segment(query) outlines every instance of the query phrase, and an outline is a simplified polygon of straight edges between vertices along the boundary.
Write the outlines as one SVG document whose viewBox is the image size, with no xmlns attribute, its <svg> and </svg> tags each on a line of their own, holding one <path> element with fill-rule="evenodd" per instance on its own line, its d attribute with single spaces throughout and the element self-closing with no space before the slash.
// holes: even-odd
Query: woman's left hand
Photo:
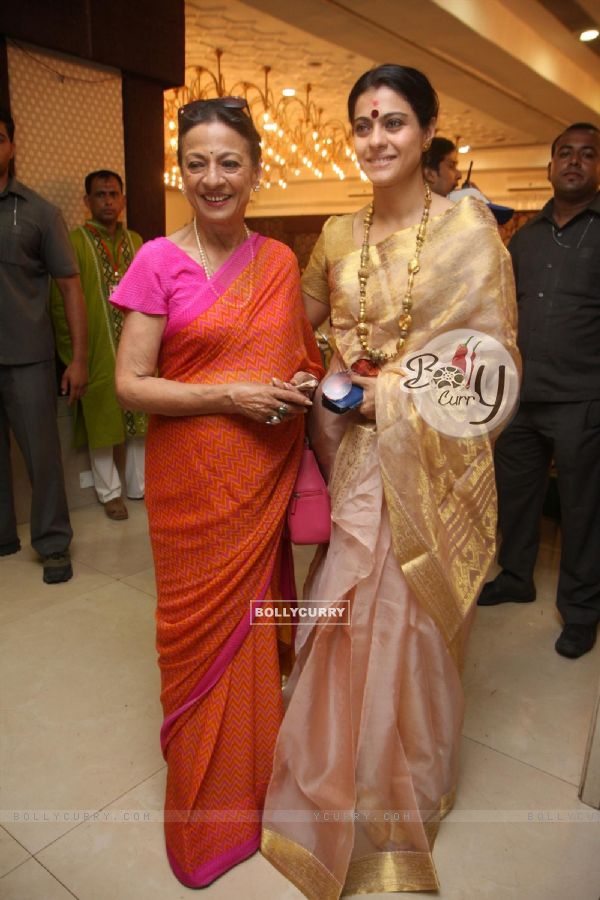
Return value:
<svg viewBox="0 0 600 900">
<path fill-rule="evenodd" d="M 352 383 L 360 386 L 363 390 L 363 400 L 357 410 L 361 415 L 368 419 L 372 420 L 376 420 L 376 405 L 375 401 L 376 381 L 376 377 L 364 377 L 351 372 L 351 377 Z"/>
</svg>

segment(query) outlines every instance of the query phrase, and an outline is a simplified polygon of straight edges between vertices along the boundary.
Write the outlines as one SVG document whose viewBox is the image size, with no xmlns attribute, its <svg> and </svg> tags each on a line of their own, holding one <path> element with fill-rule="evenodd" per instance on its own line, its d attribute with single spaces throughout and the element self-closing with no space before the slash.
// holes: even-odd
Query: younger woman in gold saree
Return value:
<svg viewBox="0 0 600 900">
<path fill-rule="evenodd" d="M 438 107 L 436 94 L 424 75 L 413 69 L 387 64 L 362 75 L 348 97 L 358 161 L 373 184 L 373 204 L 354 215 L 333 217 L 326 223 L 303 279 L 306 309 L 314 327 L 330 316 L 336 349 L 332 370 L 354 369 L 352 380 L 365 390 L 360 410 L 340 417 L 322 408 L 318 394 L 313 411 L 313 443 L 330 477 L 333 525 L 329 550 L 314 562 L 307 588 L 308 600 L 351 608 L 351 626 L 322 622 L 298 629 L 297 660 L 286 690 L 287 709 L 276 747 L 273 776 L 264 806 L 262 853 L 310 899 L 336 900 L 341 894 L 437 890 L 438 884 L 431 853 L 439 823 L 454 801 L 463 710 L 460 666 L 473 606 L 494 554 L 496 503 L 490 436 L 452 438 L 426 424 L 410 395 L 401 389 L 402 358 L 449 331 L 465 329 L 484 333 L 499 342 L 516 360 L 514 287 L 509 257 L 501 242 L 492 215 L 483 203 L 469 196 L 456 205 L 430 192 L 423 180 L 421 157 L 434 133 Z"/>
</svg>

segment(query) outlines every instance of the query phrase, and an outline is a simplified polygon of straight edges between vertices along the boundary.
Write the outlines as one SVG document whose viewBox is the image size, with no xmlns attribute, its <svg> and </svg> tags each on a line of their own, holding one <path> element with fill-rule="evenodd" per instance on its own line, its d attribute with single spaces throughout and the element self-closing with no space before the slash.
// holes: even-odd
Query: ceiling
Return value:
<svg viewBox="0 0 600 900">
<path fill-rule="evenodd" d="M 438 133 L 467 142 L 472 148 L 464 162 L 474 161 L 473 177 L 479 187 L 496 201 L 522 208 L 539 208 L 549 195 L 545 173 L 551 140 L 567 123 L 590 120 L 600 126 L 600 48 L 582 44 L 573 29 L 600 24 L 600 0 L 446 0 L 298 0 L 294 4 L 275 0 L 186 0 L 186 63 L 216 69 L 216 48 L 224 50 L 221 65 L 228 92 L 240 79 L 264 84 L 264 66 L 270 66 L 269 83 L 277 96 L 283 87 L 295 87 L 300 93 L 309 82 L 316 105 L 324 107 L 326 117 L 344 119 L 347 93 L 354 82 L 367 68 L 386 61 L 415 66 L 427 74 L 441 96 Z M 319 183 L 316 202 L 303 190 L 303 201 L 292 192 L 272 191 L 260 207 L 300 212 L 303 203 L 315 211 L 339 211 L 357 205 L 356 196 L 369 190 L 356 179 L 336 184 Z"/>
</svg>

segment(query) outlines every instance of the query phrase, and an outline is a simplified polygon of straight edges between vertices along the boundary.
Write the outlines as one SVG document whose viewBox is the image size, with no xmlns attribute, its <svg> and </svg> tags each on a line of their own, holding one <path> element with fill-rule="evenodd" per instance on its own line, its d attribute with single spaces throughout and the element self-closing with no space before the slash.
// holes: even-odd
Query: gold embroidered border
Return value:
<svg viewBox="0 0 600 900">
<path fill-rule="evenodd" d="M 455 788 L 441 798 L 439 813 L 428 821 L 424 823 L 424 829 L 429 843 L 430 851 L 432 851 L 439 829 L 441 821 L 451 810 L 454 804 L 456 795 L 456 788 Z"/>
<path fill-rule="evenodd" d="M 308 900 L 338 900 L 342 890 L 342 885 L 315 856 L 299 844 L 280 834 L 264 828 L 262 833 L 261 852 L 269 862 L 300 890 Z"/>
<path fill-rule="evenodd" d="M 355 474 L 365 459 L 377 432 L 373 426 L 353 423 L 346 430 L 339 447 L 329 485 L 329 490 L 332 501 L 332 513 L 335 514 L 336 509 L 342 503 L 349 484 L 353 483 Z"/>
<path fill-rule="evenodd" d="M 357 859 L 351 863 L 343 891 L 344 895 L 381 892 L 436 891 L 440 888 L 431 853 L 411 851 L 394 851 L 373 854 Z"/>
<path fill-rule="evenodd" d="M 454 805 L 456 797 L 456 788 L 453 788 L 452 790 L 441 798 L 440 805 L 440 818 L 442 819 L 446 817 L 451 810 Z"/>
<path fill-rule="evenodd" d="M 459 608 L 450 594 L 445 574 L 438 561 L 424 548 L 414 530 L 413 524 L 407 512 L 399 501 L 393 485 L 383 466 L 381 471 L 392 529 L 392 540 L 394 551 L 406 579 L 427 613 L 434 621 L 440 630 L 453 660 L 460 672 L 462 665 L 462 655 L 463 651 L 461 630 L 468 607 Z M 492 557 L 482 566 L 482 571 L 486 570 Z"/>
</svg>

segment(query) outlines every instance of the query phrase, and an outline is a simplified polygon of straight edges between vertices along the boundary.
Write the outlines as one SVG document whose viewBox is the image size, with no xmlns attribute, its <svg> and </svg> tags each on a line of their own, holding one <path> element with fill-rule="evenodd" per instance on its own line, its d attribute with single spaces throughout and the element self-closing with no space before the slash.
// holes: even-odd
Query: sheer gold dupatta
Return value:
<svg viewBox="0 0 600 900">
<path fill-rule="evenodd" d="M 495 554 L 496 518 L 496 498 L 491 437 L 472 439 L 450 438 L 431 428 L 420 417 L 411 398 L 398 388 L 399 363 L 392 362 L 382 371 L 377 384 L 377 420 L 380 466 L 391 523 L 395 556 L 407 580 L 422 605 L 437 624 L 454 659 L 460 667 L 461 653 L 460 628 L 480 589 Z M 441 333 L 462 328 L 475 329 L 498 340 L 520 365 L 515 342 L 516 314 L 513 273 L 509 255 L 500 242 L 491 213 L 481 204 L 473 200 L 460 204 L 444 217 L 443 240 L 435 241 L 435 265 L 428 266 L 428 258 L 423 264 L 421 291 L 426 297 L 426 315 L 415 315 L 408 348 L 420 348 Z M 385 298 L 380 297 L 384 320 L 388 315 Z M 414 478 L 402 477 L 408 467 Z"/>
</svg>

